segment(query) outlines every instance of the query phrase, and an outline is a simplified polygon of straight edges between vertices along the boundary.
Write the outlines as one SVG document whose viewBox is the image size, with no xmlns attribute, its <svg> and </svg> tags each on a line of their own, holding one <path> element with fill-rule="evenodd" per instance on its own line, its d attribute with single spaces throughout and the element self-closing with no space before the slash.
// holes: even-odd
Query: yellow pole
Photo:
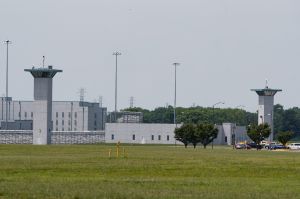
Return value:
<svg viewBox="0 0 300 199">
<path fill-rule="evenodd" d="M 120 142 L 118 142 L 117 145 L 117 159 L 119 156 L 119 152 Z"/>
<path fill-rule="evenodd" d="M 111 157 L 111 149 L 109 149 L 109 153 L 108 154 L 110 159 Z"/>
</svg>

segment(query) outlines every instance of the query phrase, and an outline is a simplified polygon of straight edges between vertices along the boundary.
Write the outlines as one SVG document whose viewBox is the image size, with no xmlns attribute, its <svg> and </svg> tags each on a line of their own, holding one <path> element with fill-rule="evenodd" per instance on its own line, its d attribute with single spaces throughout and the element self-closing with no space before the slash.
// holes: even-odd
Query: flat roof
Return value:
<svg viewBox="0 0 300 199">
<path fill-rule="evenodd" d="M 267 87 L 263 89 L 251 89 L 251 91 L 255 91 L 259 96 L 274 96 L 277 92 L 281 92 L 283 90 L 281 89 L 272 89 Z"/>
<path fill-rule="evenodd" d="M 33 77 L 38 78 L 52 78 L 57 74 L 55 73 L 62 72 L 64 71 L 57 69 L 53 69 L 52 66 L 48 66 L 47 68 L 37 68 L 33 67 L 30 69 L 24 69 L 25 72 L 29 72 L 31 73 Z"/>
</svg>

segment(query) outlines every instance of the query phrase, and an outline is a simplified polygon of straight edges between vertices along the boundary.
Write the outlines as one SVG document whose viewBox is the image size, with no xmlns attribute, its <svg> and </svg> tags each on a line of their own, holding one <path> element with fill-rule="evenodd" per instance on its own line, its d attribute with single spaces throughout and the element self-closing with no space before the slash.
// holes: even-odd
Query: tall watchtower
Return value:
<svg viewBox="0 0 300 199">
<path fill-rule="evenodd" d="M 24 71 L 31 73 L 34 78 L 34 87 L 33 118 L 33 144 L 44 145 L 51 143 L 52 119 L 52 90 L 53 78 L 58 72 L 62 72 L 62 70 L 57 70 L 52 68 L 52 66 L 48 66 L 48 68 L 39 68 L 25 69 Z"/>
<path fill-rule="evenodd" d="M 273 141 L 274 135 L 273 115 L 274 115 L 273 111 L 274 103 L 274 97 L 277 92 L 281 92 L 283 90 L 279 89 L 270 89 L 267 84 L 266 87 L 263 89 L 251 89 L 251 91 L 255 91 L 258 95 L 259 96 L 258 115 L 258 124 L 266 123 L 270 125 L 271 129 L 271 134 L 269 137 L 269 141 Z"/>
</svg>

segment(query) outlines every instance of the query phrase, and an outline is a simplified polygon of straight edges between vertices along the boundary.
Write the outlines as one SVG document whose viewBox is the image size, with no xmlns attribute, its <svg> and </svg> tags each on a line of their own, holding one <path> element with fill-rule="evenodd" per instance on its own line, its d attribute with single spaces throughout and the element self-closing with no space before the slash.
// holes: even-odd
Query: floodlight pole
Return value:
<svg viewBox="0 0 300 199">
<path fill-rule="evenodd" d="M 213 115 L 212 113 L 213 118 L 213 122 L 214 126 L 216 126 L 215 121 L 214 110 L 216 105 L 220 104 L 224 104 L 226 103 L 221 101 L 219 102 L 218 102 L 212 105 L 212 107 Z M 214 144 L 212 140 L 212 150 L 213 148 L 213 144 Z"/>
<path fill-rule="evenodd" d="M 113 53 L 113 54 L 115 57 L 115 122 L 117 122 L 117 79 L 118 75 L 117 77 L 118 65 L 118 56 L 122 55 L 121 54 L 121 53 L 116 51 L 116 52 Z"/>
<path fill-rule="evenodd" d="M 175 82 L 174 89 L 174 123 L 176 128 L 177 128 L 176 115 L 176 105 L 177 89 L 177 66 L 181 65 L 179 64 L 181 63 L 173 63 L 175 70 L 175 75 L 174 73 L 175 77 L 175 81 L 174 84 Z"/>
<path fill-rule="evenodd" d="M 5 41 L 7 54 L 6 57 L 6 101 L 5 99 L 6 105 L 6 121 L 5 119 L 6 123 L 6 130 L 8 130 L 8 47 L 10 43 L 11 45 L 11 41 L 9 40 L 7 40 Z"/>
</svg>

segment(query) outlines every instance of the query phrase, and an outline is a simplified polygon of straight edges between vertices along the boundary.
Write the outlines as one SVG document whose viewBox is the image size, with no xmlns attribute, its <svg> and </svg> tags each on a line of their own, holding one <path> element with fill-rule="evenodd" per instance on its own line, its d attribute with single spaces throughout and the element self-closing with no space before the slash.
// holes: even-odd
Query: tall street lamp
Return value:
<svg viewBox="0 0 300 199">
<path fill-rule="evenodd" d="M 215 122 L 214 112 L 215 106 L 219 105 L 220 104 L 224 104 L 226 103 L 221 101 L 219 102 L 218 102 L 212 105 L 213 115 L 212 113 L 213 119 L 213 124 L 216 125 Z M 213 140 L 212 142 L 212 150 L 213 148 Z"/>
<path fill-rule="evenodd" d="M 213 115 L 212 114 L 213 118 L 213 122 L 215 125 L 215 121 L 214 112 L 215 106 L 219 105 L 220 104 L 224 104 L 226 103 L 221 101 L 219 102 L 218 102 L 212 105 Z"/>
<path fill-rule="evenodd" d="M 181 63 L 173 63 L 175 70 L 175 80 L 174 84 L 175 82 L 174 97 L 174 121 L 175 127 L 177 127 L 176 118 L 176 104 L 177 90 L 177 66 L 181 65 L 179 64 Z"/>
<path fill-rule="evenodd" d="M 7 53 L 6 60 L 6 98 L 5 102 L 6 108 L 6 131 L 8 128 L 8 47 L 10 43 L 11 45 L 11 41 L 10 40 L 6 40 L 4 43 L 6 44 L 6 49 Z"/>
<path fill-rule="evenodd" d="M 117 120 L 117 79 L 118 75 L 117 77 L 118 63 L 118 56 L 122 55 L 121 54 L 121 53 L 117 51 L 112 54 L 115 56 L 115 123 Z"/>
</svg>

